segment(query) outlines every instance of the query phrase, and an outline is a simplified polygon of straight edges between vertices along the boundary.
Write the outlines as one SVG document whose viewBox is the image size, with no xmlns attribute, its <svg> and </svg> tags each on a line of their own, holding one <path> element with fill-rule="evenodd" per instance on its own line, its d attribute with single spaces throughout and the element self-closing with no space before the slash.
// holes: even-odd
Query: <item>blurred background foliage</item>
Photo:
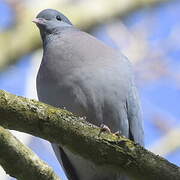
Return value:
<svg viewBox="0 0 180 180">
<path fill-rule="evenodd" d="M 180 23 L 180 0 L 113 0 L 109 1 L 103 0 L 48 0 L 44 1 L 28 0 L 0 0 L 0 88 L 15 94 L 36 99 L 35 79 L 38 67 L 42 57 L 41 42 L 38 30 L 32 22 L 32 20 L 40 10 L 47 8 L 54 8 L 64 13 L 77 26 L 81 29 L 87 31 L 114 48 L 123 52 L 130 59 L 134 66 L 137 84 L 140 94 L 142 105 L 143 116 L 145 127 L 145 146 L 150 150 L 166 158 L 180 167 L 180 125 L 179 121 L 180 115 Z M 56 159 L 48 142 L 25 134 L 13 131 L 15 135 L 34 150 L 40 157 L 51 165 L 57 173 L 64 179 L 66 178 Z M 0 169 L 0 180 L 14 179 L 9 177 Z"/>
</svg>

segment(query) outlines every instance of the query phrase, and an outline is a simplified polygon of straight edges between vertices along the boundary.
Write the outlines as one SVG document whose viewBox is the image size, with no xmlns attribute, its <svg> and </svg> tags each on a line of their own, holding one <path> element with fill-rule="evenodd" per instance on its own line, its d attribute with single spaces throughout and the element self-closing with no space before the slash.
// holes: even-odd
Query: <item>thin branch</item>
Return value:
<svg viewBox="0 0 180 180">
<path fill-rule="evenodd" d="M 29 148 L 24 145 L 14 136 L 7 130 L 0 126 L 0 163 L 6 172 L 7 173 L 11 176 L 16 178 L 19 180 L 60 180 L 58 177 L 48 165 L 40 159 L 39 159 L 37 155 L 32 152 Z"/>
<path fill-rule="evenodd" d="M 163 156 L 168 155 L 168 154 L 173 152 L 174 151 L 175 151 L 180 148 L 180 140 L 179 142 L 180 136 L 180 127 L 177 127 L 170 130 L 170 131 L 165 134 L 162 138 L 158 139 L 155 143 L 151 145 L 150 150 L 155 153 L 157 153 Z"/>
<path fill-rule="evenodd" d="M 113 134 L 103 133 L 98 137 L 100 129 L 86 122 L 81 118 L 75 116 L 70 112 L 47 105 L 37 101 L 13 95 L 4 91 L 0 91 L 0 124 L 6 128 L 17 130 L 35 135 L 48 140 L 51 142 L 55 142 L 84 157 L 92 161 L 96 164 L 101 166 L 105 166 L 117 172 L 122 171 L 139 180 L 180 180 L 180 168 L 164 159 L 152 153 L 135 143 L 124 137 L 119 137 Z"/>
</svg>

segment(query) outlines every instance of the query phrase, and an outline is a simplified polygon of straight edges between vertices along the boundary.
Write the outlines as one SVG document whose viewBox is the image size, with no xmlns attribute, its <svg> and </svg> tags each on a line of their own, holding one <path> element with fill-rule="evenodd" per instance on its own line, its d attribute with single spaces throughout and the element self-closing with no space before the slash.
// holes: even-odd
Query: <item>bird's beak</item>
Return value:
<svg viewBox="0 0 180 180">
<path fill-rule="evenodd" d="M 41 18 L 36 18 L 31 21 L 38 25 L 42 25 L 45 24 L 45 20 Z"/>
</svg>

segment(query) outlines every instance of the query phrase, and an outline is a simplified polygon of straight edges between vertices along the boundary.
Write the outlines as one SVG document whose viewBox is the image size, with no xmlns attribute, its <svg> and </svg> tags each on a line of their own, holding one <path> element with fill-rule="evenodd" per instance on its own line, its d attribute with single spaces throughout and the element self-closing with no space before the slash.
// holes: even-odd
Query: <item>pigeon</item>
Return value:
<svg viewBox="0 0 180 180">
<path fill-rule="evenodd" d="M 110 47 L 91 35 L 75 27 L 68 18 L 58 11 L 53 9 L 45 9 L 39 13 L 33 21 L 39 27 L 43 48 L 43 56 L 36 80 L 38 99 L 47 104 L 60 108 L 64 108 L 81 117 L 85 117 L 88 122 L 98 126 L 105 125 L 113 132 L 119 131 L 123 135 L 128 138 L 143 146 L 144 142 L 143 123 L 141 113 L 141 108 L 137 90 L 134 81 L 132 66 L 127 57 L 117 50 Z M 100 166 L 72 152 L 64 146 L 53 143 L 52 146 L 59 162 L 63 168 L 69 180 L 124 180 L 129 178 L 122 172 L 115 172 L 109 169 L 107 165 Z"/>
</svg>

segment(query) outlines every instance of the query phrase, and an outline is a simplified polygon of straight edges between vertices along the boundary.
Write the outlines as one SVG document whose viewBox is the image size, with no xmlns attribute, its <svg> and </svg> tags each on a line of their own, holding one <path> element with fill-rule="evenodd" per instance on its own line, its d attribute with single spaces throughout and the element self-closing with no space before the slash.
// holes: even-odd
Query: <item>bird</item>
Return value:
<svg viewBox="0 0 180 180">
<path fill-rule="evenodd" d="M 143 122 L 139 97 L 135 83 L 133 69 L 131 64 L 127 57 L 118 50 L 114 49 L 87 33 L 74 26 L 68 18 L 60 12 L 54 9 L 43 9 L 36 17 L 33 21 L 39 29 L 43 48 L 43 56 L 37 76 L 36 83 L 38 99 L 47 104 L 60 108 L 64 108 L 81 117 L 86 117 L 85 120 L 97 126 L 106 125 L 113 132 L 119 131 L 122 135 L 143 146 L 144 142 Z M 114 172 L 108 169 L 108 165 L 99 166 L 88 160 L 72 152 L 64 146 L 52 143 L 52 146 L 58 160 L 65 172 L 68 180 L 125 180 L 129 178 L 122 172 Z"/>
</svg>

